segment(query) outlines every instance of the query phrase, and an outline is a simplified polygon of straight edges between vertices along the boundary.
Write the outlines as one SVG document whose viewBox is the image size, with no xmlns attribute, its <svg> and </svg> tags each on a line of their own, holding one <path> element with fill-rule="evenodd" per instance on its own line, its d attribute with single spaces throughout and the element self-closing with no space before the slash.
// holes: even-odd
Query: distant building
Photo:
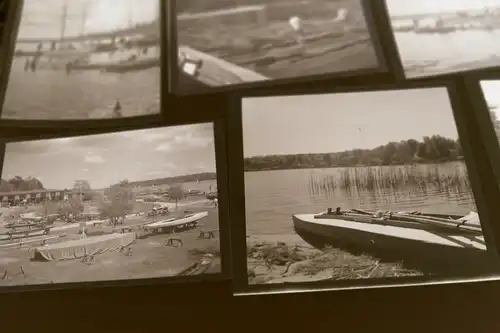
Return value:
<svg viewBox="0 0 500 333">
<path fill-rule="evenodd" d="M 32 203 L 37 203 L 42 202 L 47 200 L 56 202 L 61 201 L 67 200 L 70 191 L 58 190 L 48 190 L 43 189 L 39 190 L 18 191 L 12 192 L 0 192 L 0 199 L 2 204 L 9 204 L 13 205 L 18 204 L 24 201 Z"/>
</svg>

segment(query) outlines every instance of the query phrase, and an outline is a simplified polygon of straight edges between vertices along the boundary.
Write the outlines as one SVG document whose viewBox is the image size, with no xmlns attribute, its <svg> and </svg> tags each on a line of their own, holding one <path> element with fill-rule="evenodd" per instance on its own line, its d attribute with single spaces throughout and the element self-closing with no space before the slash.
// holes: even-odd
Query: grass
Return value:
<svg viewBox="0 0 500 333">
<path fill-rule="evenodd" d="M 406 269 L 402 263 L 382 263 L 367 255 L 355 256 L 343 251 L 329 247 L 322 250 L 313 250 L 307 247 L 287 244 L 283 242 L 272 243 L 266 242 L 261 242 L 248 247 L 247 253 L 250 260 L 261 264 L 247 270 L 249 279 L 256 279 L 259 274 L 256 269 L 261 265 L 265 266 L 271 275 L 271 271 L 281 267 L 281 276 L 287 275 L 294 275 L 313 276 L 328 271 L 328 279 L 338 280 L 370 278 L 415 276 L 422 275 L 420 271 Z"/>
</svg>

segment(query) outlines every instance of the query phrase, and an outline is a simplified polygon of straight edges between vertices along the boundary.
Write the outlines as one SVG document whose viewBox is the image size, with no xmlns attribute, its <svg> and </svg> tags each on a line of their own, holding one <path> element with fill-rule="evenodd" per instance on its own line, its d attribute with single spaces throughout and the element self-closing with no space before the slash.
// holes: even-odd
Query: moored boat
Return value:
<svg viewBox="0 0 500 333">
<path fill-rule="evenodd" d="M 328 245 L 355 254 L 369 254 L 383 261 L 402 261 L 405 266 L 418 269 L 426 273 L 439 274 L 475 274 L 490 273 L 497 270 L 493 257 L 487 252 L 486 244 L 482 233 L 478 213 L 472 212 L 464 216 L 437 214 L 426 214 L 418 212 L 373 212 L 355 209 L 341 211 L 338 207 L 336 211 L 331 210 L 318 214 L 299 214 L 293 215 L 294 228 L 297 234 L 307 242 L 316 247 L 322 248 Z"/>
</svg>

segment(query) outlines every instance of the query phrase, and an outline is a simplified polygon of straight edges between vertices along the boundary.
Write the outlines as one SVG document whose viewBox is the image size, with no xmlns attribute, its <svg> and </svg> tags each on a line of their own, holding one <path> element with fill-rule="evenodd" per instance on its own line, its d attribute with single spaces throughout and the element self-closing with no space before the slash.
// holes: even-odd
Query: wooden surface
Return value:
<svg viewBox="0 0 500 333">
<path fill-rule="evenodd" d="M 500 284 L 490 283 L 396 289 L 377 289 L 364 292 L 357 291 L 261 296 L 231 296 L 229 283 L 212 283 L 184 286 L 142 287 L 123 289 L 104 289 L 73 292 L 67 291 L 38 292 L 4 295 L 0 296 L 0 307 L 3 332 L 148 332 L 275 332 L 418 332 L 496 332 L 495 326 L 500 326 L 497 311 L 500 301 Z"/>
</svg>

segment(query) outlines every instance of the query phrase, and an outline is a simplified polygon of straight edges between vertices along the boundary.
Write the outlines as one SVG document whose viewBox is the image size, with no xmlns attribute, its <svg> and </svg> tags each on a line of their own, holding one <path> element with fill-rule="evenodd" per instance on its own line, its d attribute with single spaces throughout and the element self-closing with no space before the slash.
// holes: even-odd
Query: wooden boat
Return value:
<svg viewBox="0 0 500 333">
<path fill-rule="evenodd" d="M 196 227 L 198 224 L 199 220 L 208 216 L 208 212 L 200 212 L 198 213 L 194 213 L 185 215 L 181 217 L 173 218 L 147 224 L 142 227 L 146 230 L 158 232 L 167 232 L 174 231 L 177 229 Z"/>
<path fill-rule="evenodd" d="M 179 66 L 181 71 L 208 86 L 220 86 L 250 82 L 265 81 L 270 79 L 258 73 L 236 65 L 224 60 L 186 46 L 179 46 Z"/>
<path fill-rule="evenodd" d="M 118 73 L 122 73 L 143 70 L 160 66 L 160 57 L 156 58 L 152 58 L 133 60 L 125 60 L 113 63 L 97 64 L 89 63 L 73 64 L 70 66 L 71 70 L 97 70 L 103 72 Z"/>
<path fill-rule="evenodd" d="M 89 237 L 52 244 L 43 245 L 35 249 L 34 254 L 34 260 L 46 261 L 59 260 L 66 260 L 80 258 L 87 256 L 92 256 L 111 251 L 116 251 L 125 248 L 134 242 L 136 238 L 136 234 L 132 232 L 122 234 L 118 233 L 108 234 L 99 236 Z"/>
<path fill-rule="evenodd" d="M 465 216 L 437 214 L 426 214 L 418 212 L 374 212 L 355 209 L 343 211 L 339 209 L 335 211 L 330 210 L 319 214 L 299 214 L 293 215 L 294 228 L 297 234 L 307 242 L 315 247 L 323 248 L 327 245 L 347 251 L 354 254 L 369 254 L 383 261 L 403 261 L 404 265 L 413 268 L 429 273 L 476 274 L 489 273 L 497 267 L 496 263 L 487 250 L 477 213 L 472 212 Z"/>
</svg>

